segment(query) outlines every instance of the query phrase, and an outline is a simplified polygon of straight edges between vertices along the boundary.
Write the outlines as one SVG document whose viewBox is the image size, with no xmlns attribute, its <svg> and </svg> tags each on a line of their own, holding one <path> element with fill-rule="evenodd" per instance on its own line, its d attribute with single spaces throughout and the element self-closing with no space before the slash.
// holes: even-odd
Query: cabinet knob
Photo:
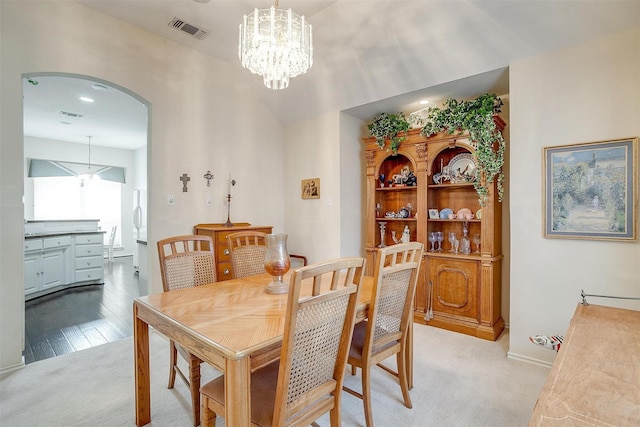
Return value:
<svg viewBox="0 0 640 427">
<path fill-rule="evenodd" d="M 229 273 L 229 269 L 224 269 L 223 272 L 224 275 L 228 275 Z"/>
<path fill-rule="evenodd" d="M 223 253 L 225 254 L 223 255 L 229 255 L 229 249 L 227 248 L 228 249 L 224 249 Z"/>
</svg>

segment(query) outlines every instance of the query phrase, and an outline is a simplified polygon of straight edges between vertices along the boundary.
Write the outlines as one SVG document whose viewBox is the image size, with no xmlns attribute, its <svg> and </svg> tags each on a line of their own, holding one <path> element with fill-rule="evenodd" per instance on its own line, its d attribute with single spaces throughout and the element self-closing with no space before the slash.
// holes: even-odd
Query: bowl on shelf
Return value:
<svg viewBox="0 0 640 427">
<path fill-rule="evenodd" d="M 445 208 L 441 210 L 440 210 L 439 214 L 441 219 L 447 219 L 450 214 L 453 214 L 453 210 L 450 208 Z"/>
</svg>

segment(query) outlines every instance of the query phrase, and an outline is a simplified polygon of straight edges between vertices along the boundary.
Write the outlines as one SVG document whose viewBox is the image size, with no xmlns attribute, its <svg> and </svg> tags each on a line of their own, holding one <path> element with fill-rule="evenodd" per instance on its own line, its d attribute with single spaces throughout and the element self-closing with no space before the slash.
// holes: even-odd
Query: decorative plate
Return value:
<svg viewBox="0 0 640 427">
<path fill-rule="evenodd" d="M 457 218 L 460 219 L 465 215 L 467 214 L 471 214 L 472 212 L 470 209 L 466 208 L 461 208 L 457 213 Z"/>
<path fill-rule="evenodd" d="M 473 182 L 475 179 L 477 164 L 474 155 L 470 153 L 461 153 L 452 158 L 448 165 L 451 172 L 451 182 L 456 183 Z"/>
<path fill-rule="evenodd" d="M 449 214 L 453 214 L 453 210 L 449 208 L 445 208 L 441 210 L 439 214 L 441 219 L 447 219 Z"/>
<path fill-rule="evenodd" d="M 482 215 L 482 209 L 479 209 L 476 213 L 475 215 L 476 219 L 481 219 Z"/>
</svg>

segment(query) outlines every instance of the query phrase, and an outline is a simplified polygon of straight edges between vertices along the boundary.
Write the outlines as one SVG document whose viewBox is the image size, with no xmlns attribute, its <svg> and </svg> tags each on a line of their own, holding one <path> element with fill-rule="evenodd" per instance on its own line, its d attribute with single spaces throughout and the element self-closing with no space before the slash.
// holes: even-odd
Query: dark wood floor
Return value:
<svg viewBox="0 0 640 427">
<path fill-rule="evenodd" d="M 119 257 L 110 265 L 105 260 L 105 285 L 93 285 L 66 290 L 25 302 L 25 364 L 69 353 L 132 336 L 132 302 L 136 297 L 146 295 L 148 286 L 133 272 L 132 257 Z"/>
</svg>

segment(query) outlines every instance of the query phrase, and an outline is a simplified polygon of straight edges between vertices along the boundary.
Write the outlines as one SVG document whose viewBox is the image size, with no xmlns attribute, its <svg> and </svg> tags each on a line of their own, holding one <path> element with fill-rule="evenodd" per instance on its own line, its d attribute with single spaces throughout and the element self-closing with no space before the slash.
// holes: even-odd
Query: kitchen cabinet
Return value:
<svg viewBox="0 0 640 427">
<path fill-rule="evenodd" d="M 74 236 L 75 243 L 74 248 L 74 272 L 75 282 L 83 282 L 102 283 L 104 273 L 103 270 L 103 258 L 104 254 L 103 243 L 103 233 L 88 233 Z"/>
<path fill-rule="evenodd" d="M 103 284 L 103 231 L 96 231 L 95 233 L 87 232 L 59 232 L 43 235 L 30 234 L 25 236 L 24 245 L 24 286 L 25 296 L 27 300 L 69 287 L 90 284 Z"/>
<path fill-rule="evenodd" d="M 60 286 L 66 283 L 66 261 L 71 245 L 71 238 L 68 236 L 55 237 L 25 241 L 24 250 L 25 250 L 24 267 L 24 281 L 25 295 L 31 294 Z"/>
</svg>

